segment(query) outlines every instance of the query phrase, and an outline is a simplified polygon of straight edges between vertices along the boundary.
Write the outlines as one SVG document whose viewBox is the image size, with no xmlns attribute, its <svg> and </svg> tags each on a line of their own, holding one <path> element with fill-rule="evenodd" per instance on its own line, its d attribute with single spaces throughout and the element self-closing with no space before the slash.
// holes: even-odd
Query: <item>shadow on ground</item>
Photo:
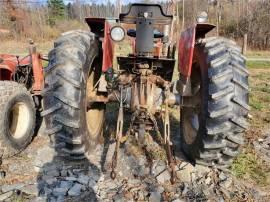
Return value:
<svg viewBox="0 0 270 202">
<path fill-rule="evenodd" d="M 65 200 L 96 201 L 101 198 L 105 200 L 111 197 L 122 197 L 123 194 L 119 196 L 114 192 L 117 187 L 126 182 L 128 185 L 130 181 L 135 184 L 147 179 L 149 184 L 143 188 L 147 194 L 141 196 L 136 191 L 137 199 L 145 199 L 151 196 L 151 192 L 156 193 L 158 189 L 163 189 L 158 184 L 155 177 L 166 170 L 166 159 L 158 159 L 162 156 L 163 148 L 157 143 L 152 144 L 157 149 L 159 149 L 160 155 L 155 156 L 153 170 L 150 169 L 151 166 L 145 157 L 144 151 L 136 144 L 136 140 L 130 136 L 126 143 L 122 145 L 119 154 L 117 170 L 117 179 L 113 181 L 110 178 L 112 156 L 115 145 L 114 141 L 118 108 L 116 104 L 110 104 L 106 111 L 106 124 L 104 128 L 103 140 L 103 144 L 99 146 L 87 156 L 85 160 L 75 162 L 55 156 L 56 153 L 53 148 L 47 147 L 43 150 L 39 151 L 40 169 L 37 179 L 38 184 L 39 196 L 46 201 L 61 201 Z M 180 147 L 179 122 L 173 115 L 171 119 L 172 129 L 172 140 L 175 145 L 175 153 L 179 162 L 179 158 L 183 158 Z M 130 115 L 126 115 L 124 126 L 124 133 L 128 131 Z M 160 177 L 159 181 L 164 182 L 168 180 L 170 176 L 166 173 L 165 175 Z M 102 194 L 102 188 L 106 193 Z M 47 157 L 51 154 L 51 159 Z M 159 194 L 160 198 L 164 197 Z M 45 158 L 48 162 L 44 162 Z M 105 191 L 106 189 L 111 191 Z"/>
<path fill-rule="evenodd" d="M 244 185 L 229 174 L 201 166 L 193 166 L 185 161 L 180 147 L 179 108 L 172 109 L 171 114 L 171 130 L 177 164 L 177 181 L 173 186 L 170 182 L 170 173 L 166 164 L 166 156 L 163 147 L 155 141 L 150 141 L 151 143 L 149 147 L 152 152 L 153 163 L 150 170 L 150 164 L 143 151 L 136 142 L 135 138 L 128 138 L 119 151 L 118 165 L 116 170 L 117 176 L 113 181 L 110 176 L 112 156 L 115 145 L 114 139 L 117 116 L 117 105 L 113 104 L 108 107 L 106 113 L 106 125 L 104 128 L 104 142 L 86 156 L 86 160 L 73 162 L 56 156 L 53 148 L 49 147 L 48 137 L 44 135 L 42 128 L 39 133 L 31 145 L 22 155 L 4 162 L 3 168 L 7 171 L 7 176 L 5 180 L 0 182 L 0 197 L 6 197 L 7 201 L 106 201 L 172 201 L 176 202 L 180 200 L 189 201 L 204 201 L 208 200 L 215 201 L 225 201 L 249 199 L 255 198 L 253 193 L 260 193 L 260 195 L 268 196 L 267 193 L 260 192 L 253 187 L 246 189 L 247 184 Z M 124 132 L 128 130 L 129 116 L 125 116 Z M 160 131 L 162 131 L 161 123 L 159 122 Z M 155 140 L 154 133 L 152 138 Z"/>
</svg>

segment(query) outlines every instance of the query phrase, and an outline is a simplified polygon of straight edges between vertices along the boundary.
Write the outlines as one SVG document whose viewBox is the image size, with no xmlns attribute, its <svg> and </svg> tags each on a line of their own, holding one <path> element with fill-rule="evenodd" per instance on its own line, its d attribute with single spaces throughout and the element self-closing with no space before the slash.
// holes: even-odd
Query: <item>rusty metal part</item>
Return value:
<svg viewBox="0 0 270 202">
<path fill-rule="evenodd" d="M 170 84 L 170 83 L 159 76 L 151 74 L 151 71 L 143 69 L 142 69 L 138 71 L 142 73 L 133 80 L 135 80 L 131 85 L 131 100 L 130 107 L 131 105 L 131 110 L 134 111 L 141 108 L 146 109 L 154 115 L 158 108 L 162 103 L 160 101 L 159 105 L 158 102 L 160 96 L 162 100 L 162 92 L 161 90 L 159 91 L 160 88 L 167 88 Z"/>
<path fill-rule="evenodd" d="M 158 126 L 154 115 L 156 114 L 158 105 L 156 102 L 157 98 L 155 97 L 160 96 L 161 102 L 158 104 L 165 104 L 164 127 L 164 135 L 162 143 L 165 149 L 171 174 L 171 183 L 175 183 L 176 176 L 175 165 L 175 158 L 173 157 L 172 144 L 170 137 L 169 105 L 174 104 L 181 103 L 181 98 L 177 95 L 170 92 L 171 83 L 165 80 L 161 77 L 153 74 L 147 69 L 143 68 L 139 69 L 135 77 L 132 77 L 131 82 L 128 87 L 124 87 L 120 84 L 120 95 L 118 90 L 111 91 L 107 98 L 109 100 L 115 100 L 120 102 L 119 115 L 118 114 L 116 143 L 115 150 L 112 161 L 112 168 L 111 177 L 114 179 L 116 176 L 115 170 L 117 166 L 118 152 L 121 141 L 122 136 L 123 118 L 123 104 L 125 101 L 130 102 L 130 108 L 133 113 L 131 119 L 130 126 L 127 135 L 134 134 L 137 138 L 139 145 L 145 146 L 145 134 L 147 131 L 156 130 L 158 138 L 160 134 Z M 131 80 L 122 76 L 122 80 Z M 130 88 L 130 92 L 126 90 Z M 129 101 L 129 97 L 131 97 Z"/>
<path fill-rule="evenodd" d="M 152 75 L 151 74 L 148 78 L 150 82 L 154 83 L 155 84 L 165 88 L 170 86 L 170 82 L 167 81 L 160 76 Z"/>
<path fill-rule="evenodd" d="M 116 144 L 115 149 L 112 160 L 112 165 L 111 178 L 114 179 L 115 179 L 116 175 L 115 170 L 117 166 L 118 154 L 118 152 L 120 145 L 123 134 L 123 123 L 124 119 L 123 108 L 123 100 L 122 85 L 120 88 L 121 97 L 120 95 L 120 104 L 118 118 L 117 122 L 116 137 Z"/>
<path fill-rule="evenodd" d="M 44 79 L 42 63 L 41 57 L 39 53 L 37 51 L 36 53 L 36 48 L 35 51 L 29 53 L 31 53 L 31 59 L 33 71 L 34 81 L 34 83 L 32 87 L 32 91 L 36 94 L 40 94 L 42 89 L 44 88 Z"/>
<path fill-rule="evenodd" d="M 154 43 L 154 56 L 159 58 L 160 57 L 162 56 L 162 52 L 163 44 L 161 41 L 161 39 L 158 39 L 158 41 Z"/>
<path fill-rule="evenodd" d="M 160 89 L 152 85 L 148 85 L 147 90 L 148 94 L 148 98 L 147 99 L 145 98 L 141 100 L 137 99 L 139 94 L 137 86 L 139 84 L 135 83 L 134 82 L 134 87 L 129 87 L 122 91 L 125 98 L 125 102 L 124 102 L 128 107 L 129 109 L 131 105 L 131 111 L 135 111 L 138 107 L 139 106 L 143 108 L 147 108 L 154 113 L 159 110 L 160 110 L 160 105 L 163 103 L 168 103 L 169 106 L 176 106 L 174 105 L 183 106 L 191 106 L 189 107 L 196 106 L 198 103 L 198 99 L 194 99 L 194 96 L 193 97 L 188 96 L 184 97 L 183 97 L 178 93 L 171 93 L 171 91 L 166 99 L 161 89 L 157 90 Z M 94 93 L 89 95 L 88 100 L 89 101 L 88 105 L 91 106 L 93 102 L 101 102 L 105 103 L 114 102 L 119 102 L 120 92 L 117 90 L 113 90 L 107 95 Z M 199 96 L 199 94 L 196 94 L 195 97 Z M 140 102 L 145 104 L 139 104 Z"/>
<path fill-rule="evenodd" d="M 172 148 L 171 150 L 172 143 L 170 137 L 170 128 L 169 111 L 169 107 L 167 101 L 165 104 L 164 125 L 164 144 L 168 161 L 168 163 L 170 168 L 171 176 L 171 183 L 174 184 L 176 180 L 175 161 L 175 160 L 172 153 Z M 166 98 L 168 98 L 169 94 L 170 94 L 169 89 L 166 89 L 165 95 L 166 93 Z"/>
<path fill-rule="evenodd" d="M 138 69 L 135 65 L 148 63 L 149 65 L 149 69 L 153 71 L 153 75 L 161 76 L 164 80 L 169 81 L 173 80 L 172 79 L 173 74 L 174 70 L 175 59 L 167 58 L 159 57 L 161 58 L 144 56 L 137 57 L 132 55 L 133 56 L 125 56 L 117 57 L 117 61 L 119 65 L 120 70 L 125 71 L 130 73 L 134 73 L 133 71 Z"/>
</svg>

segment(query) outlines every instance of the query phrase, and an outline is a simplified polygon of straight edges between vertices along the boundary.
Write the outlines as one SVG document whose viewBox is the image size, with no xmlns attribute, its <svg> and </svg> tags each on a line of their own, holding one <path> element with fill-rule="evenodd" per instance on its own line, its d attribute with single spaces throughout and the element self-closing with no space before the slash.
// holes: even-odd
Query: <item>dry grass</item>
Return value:
<svg viewBox="0 0 270 202">
<path fill-rule="evenodd" d="M 27 40 L 23 41 L 5 40 L 7 41 L 2 41 L 0 47 L 0 53 L 9 54 L 13 54 L 23 56 L 27 55 L 28 53 L 29 42 Z M 48 52 L 53 46 L 53 41 L 46 41 L 42 42 L 36 42 L 37 47 L 39 52 L 40 52 L 43 54 L 48 54 Z"/>
<path fill-rule="evenodd" d="M 246 56 L 248 57 L 265 58 L 270 57 L 270 51 L 262 51 L 248 50 Z"/>
</svg>

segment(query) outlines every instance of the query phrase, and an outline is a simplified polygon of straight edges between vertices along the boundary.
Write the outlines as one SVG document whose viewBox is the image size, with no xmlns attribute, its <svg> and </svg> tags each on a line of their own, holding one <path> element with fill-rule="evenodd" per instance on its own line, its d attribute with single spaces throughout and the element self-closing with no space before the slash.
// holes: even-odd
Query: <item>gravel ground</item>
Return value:
<svg viewBox="0 0 270 202">
<path fill-rule="evenodd" d="M 55 156 L 55 151 L 50 146 L 48 138 L 44 134 L 44 125 L 42 125 L 38 135 L 30 146 L 22 153 L 19 156 L 3 161 L 0 170 L 2 170 L 0 177 L 0 201 L 154 201 L 172 201 L 176 202 L 185 201 L 243 201 L 247 200 L 266 201 L 270 197 L 268 192 L 265 192 L 253 186 L 248 183 L 237 180 L 228 172 L 224 171 L 219 171 L 214 168 L 210 169 L 199 165 L 193 166 L 185 160 L 179 148 L 175 147 L 176 152 L 177 172 L 177 181 L 173 186 L 170 182 L 170 174 L 162 154 L 162 148 L 156 143 L 151 145 L 159 155 L 153 160 L 153 164 L 151 169 L 143 153 L 131 138 L 120 149 L 117 171 L 117 177 L 114 181 L 110 177 L 110 171 L 111 159 L 115 143 L 111 137 L 105 137 L 105 143 L 99 146 L 88 154 L 86 160 L 74 162 L 65 160 L 59 157 Z M 179 132 L 178 124 L 172 124 L 173 128 L 173 141 L 175 145 L 179 145 Z M 108 117 L 109 123 L 104 133 L 111 133 L 114 129 L 113 117 Z"/>
</svg>

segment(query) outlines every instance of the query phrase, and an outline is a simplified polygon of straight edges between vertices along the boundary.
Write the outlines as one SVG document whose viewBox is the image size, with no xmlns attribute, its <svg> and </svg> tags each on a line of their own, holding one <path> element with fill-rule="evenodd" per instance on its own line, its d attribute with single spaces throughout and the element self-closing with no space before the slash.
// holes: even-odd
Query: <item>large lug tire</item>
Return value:
<svg viewBox="0 0 270 202">
<path fill-rule="evenodd" d="M 195 163 L 202 164 L 209 166 L 214 165 L 221 168 L 225 168 L 229 167 L 233 160 L 239 153 L 240 145 L 244 144 L 243 132 L 248 128 L 247 117 L 249 108 L 248 103 L 248 72 L 245 66 L 245 58 L 241 54 L 240 48 L 232 41 L 218 37 L 210 37 L 202 40 L 195 45 L 194 56 L 191 78 L 191 85 L 193 89 L 199 89 L 193 99 L 198 99 L 199 105 L 194 107 L 181 107 L 181 130 L 182 148 L 187 157 Z"/>
<path fill-rule="evenodd" d="M 35 106 L 31 95 L 24 86 L 15 82 L 11 81 L 0 81 L 0 144 L 0 158 L 7 158 L 15 155 L 19 153 L 25 149 L 30 143 L 33 138 L 35 130 L 36 116 Z"/>
<path fill-rule="evenodd" d="M 95 35 L 89 32 L 77 30 L 65 33 L 55 41 L 54 49 L 49 54 L 49 64 L 45 71 L 45 88 L 43 92 L 44 110 L 41 115 L 45 117 L 46 129 L 46 133 L 49 135 L 58 155 L 73 159 L 81 159 L 85 158 L 85 152 L 94 147 L 100 141 L 103 127 L 105 107 L 105 103 L 93 103 L 90 108 L 87 99 L 91 94 L 96 93 L 93 87 L 97 82 L 101 74 L 101 62 L 99 42 L 96 40 Z"/>
</svg>

